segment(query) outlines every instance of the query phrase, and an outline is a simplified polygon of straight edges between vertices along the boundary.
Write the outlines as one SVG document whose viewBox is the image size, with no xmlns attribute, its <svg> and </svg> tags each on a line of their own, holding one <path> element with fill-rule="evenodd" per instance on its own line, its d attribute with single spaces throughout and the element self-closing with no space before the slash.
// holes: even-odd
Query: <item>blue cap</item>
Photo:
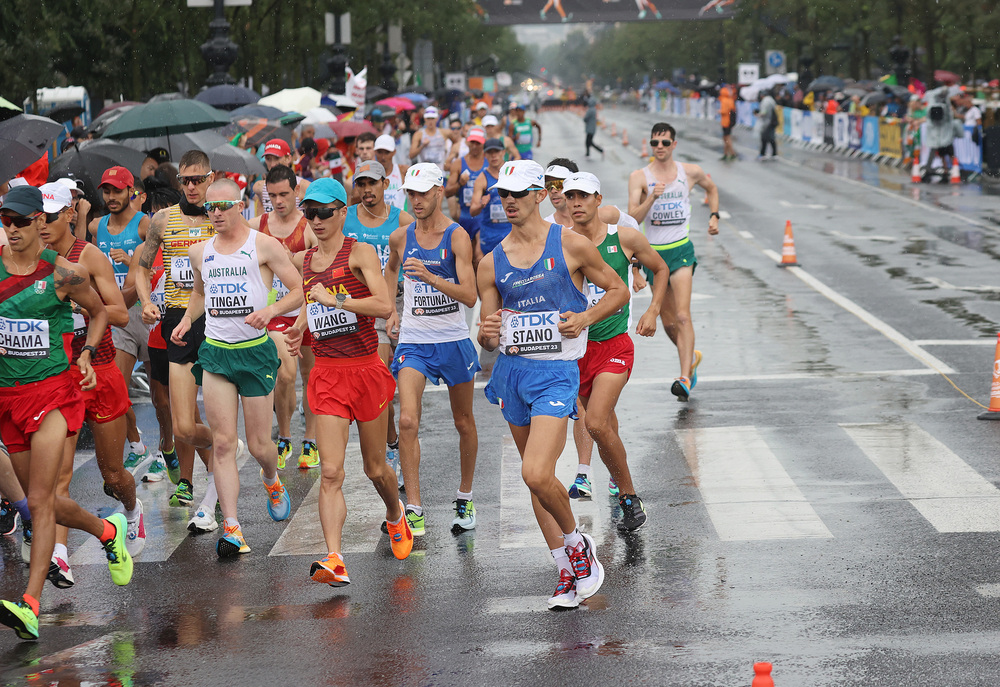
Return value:
<svg viewBox="0 0 1000 687">
<path fill-rule="evenodd" d="M 43 196 L 41 191 L 36 187 L 28 185 L 21 185 L 11 188 L 3 198 L 2 209 L 9 210 L 23 216 L 28 216 L 43 211 Z"/>
<path fill-rule="evenodd" d="M 344 186 L 339 182 L 329 177 L 325 177 L 311 182 L 302 201 L 307 201 L 311 200 L 322 203 L 331 203 L 338 200 L 347 206 L 347 195 Z"/>
</svg>

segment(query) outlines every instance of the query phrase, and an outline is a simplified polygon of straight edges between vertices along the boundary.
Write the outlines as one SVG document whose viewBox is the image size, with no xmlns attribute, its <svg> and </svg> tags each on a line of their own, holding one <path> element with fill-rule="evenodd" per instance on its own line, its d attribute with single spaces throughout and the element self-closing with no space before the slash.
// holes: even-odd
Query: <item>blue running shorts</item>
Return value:
<svg viewBox="0 0 1000 687">
<path fill-rule="evenodd" d="M 401 343 L 396 347 L 391 367 L 392 374 L 398 378 L 399 370 L 403 368 L 412 368 L 418 371 L 436 386 L 442 380 L 449 387 L 472 381 L 481 368 L 475 348 L 470 339 L 466 339 L 451 342 L 422 344 L 414 343 Z"/>
<path fill-rule="evenodd" d="M 499 406 L 506 421 L 515 426 L 530 426 L 531 417 L 538 416 L 567 417 L 576 414 L 576 400 L 578 395 L 580 375 L 577 360 L 535 360 L 501 354 L 494 366 L 491 378 L 484 391 L 488 402 Z"/>
</svg>

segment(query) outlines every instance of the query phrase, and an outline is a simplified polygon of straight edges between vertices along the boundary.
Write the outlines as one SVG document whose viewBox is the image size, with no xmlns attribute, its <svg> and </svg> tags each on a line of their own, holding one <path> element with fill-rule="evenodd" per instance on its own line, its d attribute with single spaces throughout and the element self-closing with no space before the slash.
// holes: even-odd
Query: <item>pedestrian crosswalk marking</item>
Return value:
<svg viewBox="0 0 1000 687">
<path fill-rule="evenodd" d="M 840 425 L 868 457 L 900 492 L 938 532 L 1000 532 L 1000 491 L 948 448 L 924 430 L 912 423 L 845 424 Z"/>
<path fill-rule="evenodd" d="M 373 553 L 381 537 L 380 525 L 385 516 L 385 506 L 364 472 L 360 446 L 356 441 L 347 445 L 343 491 L 347 505 L 347 515 L 342 535 L 342 553 Z M 277 541 L 269 552 L 269 556 L 296 555 L 324 555 L 328 552 L 324 539 L 318 511 L 318 501 L 322 480 L 318 477 L 305 498 L 296 508 L 293 516 Z"/>
<path fill-rule="evenodd" d="M 710 518 L 720 538 L 725 541 L 737 541 L 806 538 L 828 538 L 833 536 L 787 473 L 754 426 L 679 430 L 677 434 L 696 485 L 700 491 Z"/>
</svg>

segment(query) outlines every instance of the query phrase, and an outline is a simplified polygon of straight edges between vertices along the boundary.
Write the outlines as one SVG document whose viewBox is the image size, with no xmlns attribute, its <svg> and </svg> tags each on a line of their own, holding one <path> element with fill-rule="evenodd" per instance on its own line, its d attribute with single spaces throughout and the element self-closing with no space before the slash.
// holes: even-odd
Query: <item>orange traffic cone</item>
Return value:
<svg viewBox="0 0 1000 687">
<path fill-rule="evenodd" d="M 627 133 L 627 130 L 623 128 L 621 141 L 623 146 L 628 146 L 629 144 Z"/>
<path fill-rule="evenodd" d="M 640 153 L 640 157 L 647 158 L 649 154 L 647 146 L 647 141 L 644 137 L 642 140 Z"/>
<path fill-rule="evenodd" d="M 911 173 L 911 183 L 920 183 L 922 180 L 919 158 L 915 154 Z"/>
<path fill-rule="evenodd" d="M 755 677 L 753 679 L 751 687 L 774 687 L 774 682 L 770 674 L 772 669 L 772 664 L 767 662 L 759 662 L 754 664 Z"/>
<path fill-rule="evenodd" d="M 983 420 L 1000 420 L 1000 333 L 998 333 L 998 338 L 993 369 L 993 374 L 990 398 L 990 402 L 988 410 L 983 412 L 978 415 L 978 419 Z"/>
<path fill-rule="evenodd" d="M 950 184 L 960 184 L 961 180 L 959 164 L 956 156 L 952 155 L 952 164 L 950 178 Z"/>
<path fill-rule="evenodd" d="M 782 249 L 782 257 L 778 267 L 800 266 L 797 261 L 792 228 L 792 224 L 789 219 L 786 224 Z"/>
</svg>

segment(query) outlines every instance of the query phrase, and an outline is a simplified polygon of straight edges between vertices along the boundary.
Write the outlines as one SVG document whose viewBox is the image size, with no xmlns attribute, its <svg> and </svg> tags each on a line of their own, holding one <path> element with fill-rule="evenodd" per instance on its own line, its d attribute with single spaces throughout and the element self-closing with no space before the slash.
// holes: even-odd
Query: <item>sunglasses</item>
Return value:
<svg viewBox="0 0 1000 687">
<path fill-rule="evenodd" d="M 498 189 L 498 193 L 500 197 L 505 199 L 511 196 L 516 199 L 521 199 L 527 196 L 529 192 L 535 190 L 540 190 L 535 188 L 530 188 L 525 190 L 519 191 L 512 191 L 505 189 Z"/>
<path fill-rule="evenodd" d="M 302 209 L 303 214 L 307 220 L 311 221 L 317 218 L 321 220 L 328 220 L 343 206 L 335 208 L 306 208 Z"/>
<path fill-rule="evenodd" d="M 206 212 L 212 212 L 216 210 L 219 210 L 224 212 L 229 210 L 239 203 L 241 201 L 227 200 L 221 200 L 219 201 L 208 201 L 204 203 L 204 205 Z"/>
<path fill-rule="evenodd" d="M 182 187 L 190 184 L 199 185 L 208 180 L 213 175 L 209 174 L 202 175 L 193 175 L 187 176 L 177 175 L 177 178 Z"/>
<path fill-rule="evenodd" d="M 550 191 L 562 191 L 564 180 L 555 180 L 553 181 L 547 182 L 545 188 Z"/>
<path fill-rule="evenodd" d="M 670 147 L 674 141 L 670 140 L 650 140 L 650 146 L 655 148 L 656 147 L 660 147 L 661 145 L 664 147 Z"/>
<path fill-rule="evenodd" d="M 36 213 L 29 216 L 22 216 L 0 215 L 0 222 L 6 227 L 14 226 L 18 228 L 24 228 L 28 226 L 43 213 Z"/>
<path fill-rule="evenodd" d="M 56 222 L 64 211 L 70 208 L 65 208 L 53 213 L 45 213 L 45 218 L 47 223 L 52 223 Z"/>
</svg>

